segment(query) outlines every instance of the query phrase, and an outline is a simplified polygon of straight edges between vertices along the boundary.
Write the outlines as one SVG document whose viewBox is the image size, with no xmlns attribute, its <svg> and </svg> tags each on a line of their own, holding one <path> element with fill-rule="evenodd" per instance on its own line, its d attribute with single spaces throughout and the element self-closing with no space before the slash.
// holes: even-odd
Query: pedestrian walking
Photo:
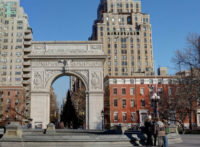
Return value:
<svg viewBox="0 0 200 147">
<path fill-rule="evenodd" d="M 153 126 L 152 121 L 150 115 L 147 120 L 145 122 L 145 132 L 147 136 L 146 146 L 149 147 L 153 146 L 152 136 L 153 134 Z"/>
<path fill-rule="evenodd" d="M 157 142 L 158 132 L 158 128 L 159 128 L 157 123 L 158 121 L 158 120 L 156 117 L 153 122 L 153 146 L 156 146 Z"/>
<path fill-rule="evenodd" d="M 168 141 L 167 134 L 169 134 L 169 128 L 168 121 L 163 119 L 164 126 L 165 130 L 165 136 L 163 136 L 164 146 L 164 147 L 168 147 Z"/>
<path fill-rule="evenodd" d="M 163 122 L 158 119 L 157 126 L 158 124 L 158 134 L 157 132 L 158 136 L 158 147 L 163 147 L 164 145 L 164 139 L 163 139 L 165 135 L 165 127 Z"/>
</svg>

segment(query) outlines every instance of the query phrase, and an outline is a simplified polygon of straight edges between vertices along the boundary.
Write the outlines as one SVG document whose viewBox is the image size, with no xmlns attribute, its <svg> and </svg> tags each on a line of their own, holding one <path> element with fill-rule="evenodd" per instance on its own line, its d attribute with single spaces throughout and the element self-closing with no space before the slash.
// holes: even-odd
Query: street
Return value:
<svg viewBox="0 0 200 147">
<path fill-rule="evenodd" d="M 182 143 L 178 144 L 169 145 L 169 147 L 200 147 L 200 135 L 181 135 L 181 137 L 183 141 Z"/>
</svg>

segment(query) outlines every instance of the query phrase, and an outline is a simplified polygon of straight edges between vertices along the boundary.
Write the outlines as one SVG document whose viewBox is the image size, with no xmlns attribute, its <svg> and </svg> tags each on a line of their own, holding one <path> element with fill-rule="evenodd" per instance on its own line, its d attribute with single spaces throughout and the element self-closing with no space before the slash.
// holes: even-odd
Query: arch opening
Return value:
<svg viewBox="0 0 200 147">
<path fill-rule="evenodd" d="M 65 128 L 72 129 L 86 129 L 86 87 L 85 83 L 82 79 L 81 77 L 71 73 L 64 73 L 66 74 L 61 74 L 54 77 L 51 84 L 50 89 L 50 122 L 55 124 L 56 128 L 61 128 L 61 129 Z M 57 107 L 59 108 L 54 107 L 55 105 L 55 96 L 57 100 Z"/>
</svg>

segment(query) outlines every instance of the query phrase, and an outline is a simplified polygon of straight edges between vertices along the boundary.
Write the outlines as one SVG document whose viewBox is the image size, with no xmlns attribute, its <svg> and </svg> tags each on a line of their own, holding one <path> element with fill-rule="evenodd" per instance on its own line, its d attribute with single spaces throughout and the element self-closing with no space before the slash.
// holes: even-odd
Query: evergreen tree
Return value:
<svg viewBox="0 0 200 147">
<path fill-rule="evenodd" d="M 64 122 L 65 127 L 76 129 L 78 128 L 79 124 L 78 125 L 78 120 L 74 106 L 72 102 L 71 97 L 70 91 L 68 91 L 67 96 L 66 100 L 67 98 L 67 100 L 64 105 L 63 110 L 61 114 L 61 121 Z"/>
</svg>

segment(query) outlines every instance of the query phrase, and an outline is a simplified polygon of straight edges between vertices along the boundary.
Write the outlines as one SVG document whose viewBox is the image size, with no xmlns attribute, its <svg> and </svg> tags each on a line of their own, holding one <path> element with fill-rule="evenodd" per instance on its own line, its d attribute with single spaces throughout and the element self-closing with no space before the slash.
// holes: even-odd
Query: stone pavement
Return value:
<svg viewBox="0 0 200 147">
<path fill-rule="evenodd" d="M 181 137 L 183 141 L 184 142 L 176 144 L 170 145 L 168 146 L 171 147 L 200 147 L 200 135 L 194 135 L 188 134 L 190 135 L 181 135 Z"/>
</svg>

